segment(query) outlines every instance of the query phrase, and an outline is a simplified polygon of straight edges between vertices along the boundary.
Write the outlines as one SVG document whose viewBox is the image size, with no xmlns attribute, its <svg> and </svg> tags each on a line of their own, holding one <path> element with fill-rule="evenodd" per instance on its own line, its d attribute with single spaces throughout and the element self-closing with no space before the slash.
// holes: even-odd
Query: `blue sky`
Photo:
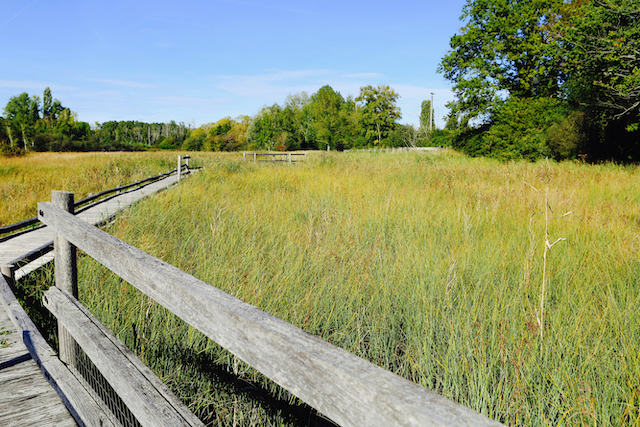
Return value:
<svg viewBox="0 0 640 427">
<path fill-rule="evenodd" d="M 421 102 L 434 92 L 434 105 L 441 127 L 446 103 L 453 99 L 449 83 L 435 70 L 449 47 L 449 40 L 463 25 L 459 18 L 466 0 L 432 1 L 318 1 L 264 0 L 98 1 L 0 0 L 0 108 L 4 108 L 10 97 L 24 92 L 41 97 L 47 85 L 62 105 L 78 113 L 78 119 L 91 123 L 112 120 L 137 120 L 147 122 L 183 122 L 197 126 L 228 116 L 253 115 L 264 105 L 283 104 L 287 95 L 305 91 L 310 95 L 327 83 L 344 96 L 357 96 L 362 85 L 388 84 L 400 94 L 401 122 L 417 124 Z"/>
</svg>

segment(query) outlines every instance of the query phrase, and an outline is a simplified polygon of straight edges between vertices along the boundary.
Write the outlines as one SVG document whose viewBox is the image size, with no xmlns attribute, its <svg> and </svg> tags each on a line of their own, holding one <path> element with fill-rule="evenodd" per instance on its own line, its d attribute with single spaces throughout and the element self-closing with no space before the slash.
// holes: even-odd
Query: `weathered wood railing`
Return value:
<svg viewBox="0 0 640 427">
<path fill-rule="evenodd" d="M 228 294 L 154 257 L 79 219 L 50 203 L 38 203 L 39 219 L 52 228 L 61 236 L 195 328 L 334 421 L 343 426 L 496 426 L 500 424 L 303 331 Z M 114 388 L 128 399 L 132 393 L 147 393 L 142 385 L 128 386 L 119 383 L 128 381 L 128 373 L 118 373 L 111 356 L 103 354 L 102 339 L 96 328 L 109 335 L 77 301 L 74 297 L 53 287 L 45 293 L 44 302 L 90 357 Z M 137 405 L 147 405 L 139 399 Z"/>
<path fill-rule="evenodd" d="M 243 160 L 246 160 L 248 156 L 248 158 L 253 158 L 253 163 L 262 162 L 270 162 L 274 163 L 278 162 L 285 163 L 291 163 L 295 162 L 295 157 L 304 157 L 305 160 L 308 154 L 305 152 L 301 153 L 291 152 L 280 152 L 258 153 L 257 152 L 249 153 L 243 152 Z M 262 157 L 270 157 L 272 160 L 258 160 Z"/>
<path fill-rule="evenodd" d="M 177 173 L 182 175 L 192 170 L 201 168 L 190 168 L 189 163 L 190 155 L 182 158 L 178 155 L 178 166 L 169 172 L 154 176 L 126 185 L 110 189 L 94 194 L 90 194 L 89 196 L 75 202 L 74 203 L 75 212 L 78 213 L 104 202 L 117 195 L 133 188 L 140 188 L 151 183 Z M 40 223 L 38 217 L 33 217 L 16 223 L 0 227 L 0 235 L 12 233 L 29 228 L 28 232 Z M 18 233 L 0 238 L 0 242 L 16 236 Z M 185 160 L 185 164 L 180 160 Z"/>
</svg>

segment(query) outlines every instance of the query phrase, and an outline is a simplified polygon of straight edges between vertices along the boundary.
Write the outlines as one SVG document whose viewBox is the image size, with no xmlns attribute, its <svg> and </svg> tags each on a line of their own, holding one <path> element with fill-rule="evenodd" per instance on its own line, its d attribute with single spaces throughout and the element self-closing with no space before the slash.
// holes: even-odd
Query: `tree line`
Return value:
<svg viewBox="0 0 640 427">
<path fill-rule="evenodd" d="M 169 145 L 173 148 L 179 147 L 189 135 L 191 129 L 183 123 L 146 123 L 134 121 L 109 121 L 92 125 L 78 120 L 77 114 L 61 104 L 59 100 L 53 98 L 49 87 L 44 90 L 42 102 L 40 96 L 24 93 L 10 98 L 0 118 L 0 153 L 17 154 L 29 151 L 91 151 L 114 150 L 141 150 L 153 147 Z"/>
<path fill-rule="evenodd" d="M 449 104 L 450 112 L 446 127 L 454 131 L 453 146 L 470 154 L 490 156 L 508 160 L 518 158 L 534 159 L 546 157 L 561 159 L 587 156 L 591 160 L 612 159 L 626 161 L 640 161 L 640 9 L 637 0 L 468 0 L 460 18 L 467 23 L 450 41 L 450 50 L 439 65 L 439 70 L 453 85 L 456 101 Z"/>
<path fill-rule="evenodd" d="M 401 113 L 396 103 L 399 96 L 390 86 L 382 85 L 361 87 L 358 96 L 344 96 L 327 85 L 310 95 L 304 92 L 289 95 L 283 103 L 265 106 L 254 116 L 227 117 L 194 129 L 174 122 L 150 124 L 132 121 L 97 123 L 93 126 L 77 120 L 77 115 L 53 98 L 48 87 L 42 99 L 23 93 L 10 99 L 0 120 L 0 150 L 7 152 L 23 150 L 84 150 L 165 148 L 170 149 L 231 151 L 240 149 L 261 150 L 336 149 L 433 145 L 450 145 L 469 154 L 495 157 L 503 160 L 543 158 L 640 161 L 640 8 L 636 0 L 468 0 L 462 11 L 463 28 L 450 39 L 450 50 L 442 59 L 437 70 L 451 82 L 456 99 L 447 105 L 449 110 L 444 129 L 435 129 L 430 101 L 423 101 L 419 127 L 399 124 Z"/>
<path fill-rule="evenodd" d="M 255 116 L 226 117 L 216 122 L 193 128 L 182 123 L 147 123 L 135 121 L 110 121 L 91 125 L 77 120 L 78 115 L 51 98 L 50 88 L 45 89 L 42 104 L 39 97 L 23 93 L 10 99 L 0 120 L 0 149 L 6 153 L 33 151 L 141 150 L 150 148 L 216 151 L 253 150 L 341 150 L 349 148 L 411 146 L 433 144 L 439 137 L 441 144 L 446 142 L 442 132 L 433 131 L 434 126 L 428 127 L 429 118 L 433 119 L 429 100 L 424 102 L 420 128 L 398 124 L 402 112 L 396 104 L 399 95 L 387 85 L 363 86 L 358 97 L 344 97 L 327 84 L 310 96 L 305 92 L 289 95 L 283 105 L 264 106 Z"/>
</svg>

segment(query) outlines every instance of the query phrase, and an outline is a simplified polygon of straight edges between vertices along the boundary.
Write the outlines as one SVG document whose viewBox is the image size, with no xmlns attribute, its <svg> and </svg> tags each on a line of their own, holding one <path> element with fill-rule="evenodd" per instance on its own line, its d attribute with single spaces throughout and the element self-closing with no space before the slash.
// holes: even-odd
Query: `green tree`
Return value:
<svg viewBox="0 0 640 427">
<path fill-rule="evenodd" d="M 39 119 L 40 103 L 39 97 L 35 96 L 31 97 L 25 92 L 17 96 L 11 97 L 4 109 L 4 116 L 11 121 L 11 130 L 6 131 L 11 135 L 22 135 L 23 149 L 28 149 L 28 146 L 33 145 L 34 127 L 36 123 Z"/>
<path fill-rule="evenodd" d="M 400 108 L 396 104 L 399 95 L 387 85 L 381 85 L 375 86 L 370 86 L 361 87 L 360 94 L 355 101 L 361 103 L 358 109 L 358 119 L 362 126 L 367 141 L 374 144 L 381 144 L 384 139 L 393 131 L 397 120 L 401 118 Z"/>
<path fill-rule="evenodd" d="M 344 99 L 340 93 L 335 91 L 330 85 L 325 85 L 312 95 L 309 105 L 312 119 L 312 125 L 317 143 L 317 148 L 323 150 L 329 147 L 338 150 L 342 150 L 344 146 L 346 127 L 347 123 L 346 118 L 342 111 L 346 103 Z"/>
<path fill-rule="evenodd" d="M 17 96 L 11 97 L 4 109 L 4 115 L 7 119 L 21 123 L 34 124 L 39 119 L 35 114 L 39 109 L 38 100 L 37 96 L 32 98 L 25 92 Z"/>
<path fill-rule="evenodd" d="M 640 106 L 640 6 L 637 0 L 606 0 L 585 2 L 578 7 L 568 18 L 564 30 L 563 38 L 569 89 L 571 96 L 580 103 L 602 111 L 607 122 L 632 117 L 636 120 Z"/>
<path fill-rule="evenodd" d="M 52 114 L 53 100 L 50 88 L 48 87 L 44 90 L 43 99 L 43 108 L 42 106 L 43 118 L 46 120 L 50 120 Z"/>
<path fill-rule="evenodd" d="M 248 142 L 252 147 L 260 149 L 274 150 L 276 143 L 286 143 L 280 135 L 281 131 L 278 126 L 278 114 L 283 110 L 277 103 L 270 106 L 265 106 L 254 116 L 247 130 L 247 136 Z"/>
<path fill-rule="evenodd" d="M 438 69 L 453 85 L 453 90 L 458 100 L 458 112 L 468 120 L 480 117 L 487 117 L 508 96 L 521 98 L 558 96 L 562 77 L 556 53 L 559 47 L 550 25 L 557 21 L 563 0 L 467 0 L 460 20 L 468 21 L 459 34 L 454 35 L 450 42 L 451 49 L 443 59 Z"/>
<path fill-rule="evenodd" d="M 431 100 L 424 100 L 421 105 L 420 122 L 420 128 L 426 131 L 429 129 L 435 129 L 435 118 L 431 111 Z M 431 126 L 429 126 L 430 116 L 431 118 Z"/>
<path fill-rule="evenodd" d="M 611 158 L 627 161 L 640 161 L 640 6 L 636 0 L 604 0 L 585 2 L 569 8 L 565 24 L 561 29 L 568 76 L 566 85 L 570 101 L 586 113 L 588 133 L 587 150 L 592 159 Z"/>
</svg>

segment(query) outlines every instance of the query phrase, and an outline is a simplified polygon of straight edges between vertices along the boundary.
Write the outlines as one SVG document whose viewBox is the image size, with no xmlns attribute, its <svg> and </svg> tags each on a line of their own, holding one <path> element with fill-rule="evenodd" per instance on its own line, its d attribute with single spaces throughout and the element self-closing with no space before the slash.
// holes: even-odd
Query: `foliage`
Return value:
<svg viewBox="0 0 640 427">
<path fill-rule="evenodd" d="M 559 91 L 559 73 L 554 52 L 558 46 L 549 33 L 549 24 L 554 21 L 562 0 L 467 0 L 461 18 L 468 21 L 459 34 L 454 35 L 450 40 L 451 50 L 442 60 L 438 70 L 453 83 L 453 90 L 457 97 L 458 111 L 467 119 L 483 118 L 491 114 L 505 97 L 529 98 L 539 96 L 547 97 L 556 95 Z"/>
<path fill-rule="evenodd" d="M 450 112 L 446 128 L 456 131 L 456 144 L 470 152 L 508 159 L 519 156 L 531 159 L 545 154 L 558 158 L 569 158 L 581 151 L 592 159 L 613 158 L 627 161 L 640 159 L 640 12 L 636 0 L 615 0 L 564 2 L 560 0 L 468 0 L 463 10 L 462 19 L 467 21 L 460 34 L 451 37 L 451 50 L 442 60 L 439 69 L 452 84 L 458 100 L 449 104 Z M 524 106 L 530 99 L 544 99 L 555 98 L 565 105 L 564 118 L 556 123 L 553 133 L 566 135 L 568 139 L 562 142 L 556 135 L 548 137 L 546 128 L 520 128 L 510 142 L 504 123 L 505 101 L 516 100 Z"/>
<path fill-rule="evenodd" d="M 136 145 L 144 147 L 151 147 L 158 146 L 168 138 L 173 138 L 174 142 L 172 146 L 178 147 L 181 146 L 190 133 L 190 129 L 182 122 L 178 124 L 173 121 L 166 123 L 154 123 L 150 124 L 136 121 L 109 121 L 102 123 L 97 123 L 93 136 L 100 145 L 111 146 L 109 145 L 129 146 Z M 168 142 L 164 144 L 166 148 Z"/>
<path fill-rule="evenodd" d="M 399 95 L 387 85 L 379 85 L 375 87 L 370 85 L 360 88 L 360 95 L 356 98 L 356 102 L 363 103 L 359 107 L 358 117 L 364 132 L 366 140 L 370 143 L 376 145 L 382 145 L 383 140 L 387 137 L 394 128 L 396 121 L 401 118 L 400 108 L 395 105 Z"/>
<path fill-rule="evenodd" d="M 166 136 L 158 145 L 158 147 L 162 149 L 169 149 L 171 150 L 175 149 L 179 147 L 179 143 L 176 142 L 175 138 L 167 137 Z"/>
<path fill-rule="evenodd" d="M 276 144 L 276 137 L 280 144 L 286 143 L 287 134 L 278 127 L 278 115 L 282 110 L 278 103 L 269 107 L 265 106 L 255 115 L 247 129 L 247 140 L 250 147 L 254 147 L 258 149 L 273 150 Z"/>
<path fill-rule="evenodd" d="M 588 114 L 592 131 L 589 151 L 597 157 L 616 157 L 626 160 L 640 160 L 640 133 L 637 128 L 640 121 L 640 8 L 637 1 L 629 0 L 586 1 L 568 10 L 566 22 L 558 31 L 562 33 L 563 53 L 566 59 L 567 89 L 570 101 L 577 105 Z"/>
<path fill-rule="evenodd" d="M 435 122 L 435 118 L 431 109 L 431 100 L 424 100 L 421 105 L 420 120 L 420 128 L 428 132 L 429 129 L 435 129 L 436 127 Z M 431 123 L 429 122 L 431 117 Z"/>
<path fill-rule="evenodd" d="M 172 121 L 168 124 L 158 123 L 150 124 L 134 121 L 112 121 L 96 124 L 93 130 L 88 123 L 79 121 L 76 113 L 63 106 L 59 100 L 53 99 L 50 88 L 46 87 L 41 105 L 39 96 L 29 96 L 26 92 L 11 98 L 5 107 L 0 134 L 0 151 L 4 154 L 18 153 L 29 150 L 40 151 L 68 151 L 139 150 L 162 144 L 163 148 L 178 148 L 188 136 L 190 129 L 183 123 L 177 124 Z"/>
<path fill-rule="evenodd" d="M 639 121 L 640 103 L 640 8 L 637 1 L 628 0 L 586 1 L 569 17 L 563 37 L 566 59 L 566 66 L 569 77 L 569 93 L 578 102 L 603 111 L 605 121 L 620 120 L 628 117 L 635 122 Z"/>
<path fill-rule="evenodd" d="M 202 148 L 204 151 L 235 151 L 242 147 L 246 142 L 246 133 L 249 123 L 249 118 L 246 116 L 241 116 L 235 119 L 226 117 L 213 124 L 206 125 L 206 139 Z"/>
<path fill-rule="evenodd" d="M 460 134 L 454 143 L 454 147 L 461 149 L 471 155 L 478 156 L 488 156 L 503 160 L 526 159 L 531 161 L 547 157 L 560 158 L 569 158 L 575 156 L 580 148 L 581 136 L 580 116 L 569 112 L 567 106 L 559 100 L 554 98 L 526 98 L 520 99 L 512 97 L 495 108 L 491 122 L 483 128 L 475 129 L 468 128 Z"/>
<path fill-rule="evenodd" d="M 325 85 L 318 90 L 312 97 L 308 106 L 312 120 L 312 125 L 313 133 L 317 142 L 318 149 L 324 150 L 328 146 L 341 151 L 344 147 L 345 132 L 347 131 L 347 116 L 344 114 L 346 102 L 339 92 L 335 92 L 329 85 Z"/>
<path fill-rule="evenodd" d="M 443 141 L 441 137 L 443 131 L 435 129 L 429 134 L 425 128 L 416 128 L 412 125 L 408 124 L 396 124 L 395 128 L 389 135 L 385 142 L 388 147 L 423 147 L 449 145 L 449 143 L 443 145 Z"/>
<path fill-rule="evenodd" d="M 30 97 L 25 93 L 11 99 L 4 111 L 8 118 L 3 121 L 0 136 L 0 147 L 4 153 L 32 150 L 40 151 L 139 150 L 151 148 L 170 149 L 180 148 L 189 151 L 234 151 L 242 149 L 259 150 L 299 150 L 360 148 L 375 145 L 388 145 L 405 144 L 403 137 L 397 135 L 386 141 L 396 128 L 396 120 L 400 118 L 400 112 L 395 103 L 399 95 L 386 85 L 361 87 L 361 95 L 357 101 L 350 96 L 344 97 L 326 84 L 310 96 L 305 92 L 289 95 L 282 107 L 276 103 L 264 107 L 254 116 L 225 117 L 214 123 L 207 123 L 195 129 L 173 121 L 166 123 L 147 123 L 135 121 L 109 121 L 91 126 L 87 123 L 78 121 L 76 114 L 53 99 L 49 88 L 45 89 L 42 108 L 38 97 Z"/>
</svg>

